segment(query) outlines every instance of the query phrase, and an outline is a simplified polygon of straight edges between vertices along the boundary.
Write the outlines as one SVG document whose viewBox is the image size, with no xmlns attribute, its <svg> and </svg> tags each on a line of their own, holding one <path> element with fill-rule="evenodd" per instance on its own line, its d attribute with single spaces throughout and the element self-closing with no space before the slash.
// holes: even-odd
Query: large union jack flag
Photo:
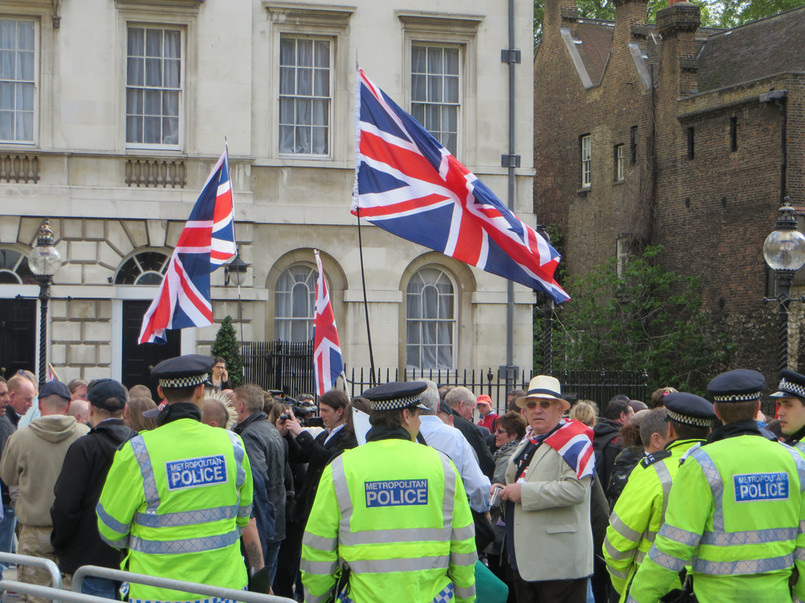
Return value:
<svg viewBox="0 0 805 603">
<path fill-rule="evenodd" d="M 332 389 L 343 370 L 343 362 L 334 314 L 326 285 L 320 257 L 318 250 L 314 250 L 318 271 L 317 290 L 314 320 L 314 370 L 317 396 L 321 396 Z"/>
<path fill-rule="evenodd" d="M 411 116 L 397 105 L 360 70 L 356 193 L 353 200 L 352 213 L 396 235 L 440 252 L 466 263 L 546 293 L 557 303 L 567 301 L 569 296 L 552 277 L 561 257 L 545 239 L 517 218 L 479 179 L 460 163 Z"/>
<path fill-rule="evenodd" d="M 226 149 L 213 168 L 181 234 L 168 266 L 158 294 L 144 315 L 139 343 L 166 343 L 165 330 L 179 328 L 208 326 L 212 324 L 212 307 L 210 295 L 210 273 L 231 260 L 237 254 L 234 230 L 234 208 L 228 162 L 228 153 Z"/>
</svg>

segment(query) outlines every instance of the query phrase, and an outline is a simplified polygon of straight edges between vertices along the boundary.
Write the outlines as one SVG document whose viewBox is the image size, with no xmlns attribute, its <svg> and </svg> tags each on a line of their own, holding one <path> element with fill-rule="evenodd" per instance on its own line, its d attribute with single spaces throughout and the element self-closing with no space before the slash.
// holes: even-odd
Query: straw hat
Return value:
<svg viewBox="0 0 805 603">
<path fill-rule="evenodd" d="M 555 377 L 544 375 L 539 375 L 530 380 L 528 391 L 525 396 L 516 399 L 515 404 L 520 408 L 524 407 L 526 401 L 531 399 L 535 400 L 542 399 L 555 400 L 561 404 L 563 410 L 568 410 L 571 404 L 562 398 L 560 382 Z"/>
</svg>

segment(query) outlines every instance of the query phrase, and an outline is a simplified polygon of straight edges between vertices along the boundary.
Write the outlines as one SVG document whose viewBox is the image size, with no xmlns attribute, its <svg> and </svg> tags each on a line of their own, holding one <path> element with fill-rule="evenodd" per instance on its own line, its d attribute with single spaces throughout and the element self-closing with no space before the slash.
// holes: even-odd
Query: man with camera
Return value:
<svg viewBox="0 0 805 603">
<path fill-rule="evenodd" d="M 275 509 L 276 528 L 273 535 L 261 535 L 267 539 L 267 553 L 265 557 L 265 566 L 269 568 L 270 581 L 274 582 L 280 545 L 285 536 L 285 507 L 286 499 L 285 476 L 286 455 L 285 444 L 282 437 L 263 411 L 263 390 L 251 383 L 236 388 L 232 395 L 233 405 L 238 415 L 238 422 L 233 431 L 240 435 L 244 443 L 253 472 L 261 475 L 267 488 L 268 498 Z"/>
</svg>

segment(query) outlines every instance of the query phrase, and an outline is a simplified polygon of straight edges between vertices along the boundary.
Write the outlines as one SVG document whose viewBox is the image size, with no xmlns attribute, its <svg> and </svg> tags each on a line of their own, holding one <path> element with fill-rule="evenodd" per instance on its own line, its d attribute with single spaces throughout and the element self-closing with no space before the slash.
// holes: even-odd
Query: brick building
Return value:
<svg viewBox="0 0 805 603">
<path fill-rule="evenodd" d="M 663 265 L 679 273 L 698 276 L 706 310 L 728 330 L 737 347 L 731 364 L 759 368 L 773 382 L 777 364 L 777 332 L 773 307 L 761 305 L 760 300 L 772 290 L 762 254 L 763 240 L 773 230 L 776 213 L 785 194 L 799 211 L 805 210 L 805 46 L 805 7 L 729 30 L 701 29 L 698 6 L 676 1 L 658 13 L 656 24 L 646 24 L 647 0 L 615 0 L 615 22 L 579 19 L 573 0 L 546 0 L 542 41 L 535 57 L 535 210 L 541 223 L 557 225 L 565 234 L 564 260 L 570 274 L 583 274 L 606 258 L 622 257 L 646 244 L 663 244 Z M 804 365 L 798 352 L 801 311 L 794 303 L 790 332 L 790 364 Z M 801 295 L 796 279 L 792 296 Z"/>
</svg>

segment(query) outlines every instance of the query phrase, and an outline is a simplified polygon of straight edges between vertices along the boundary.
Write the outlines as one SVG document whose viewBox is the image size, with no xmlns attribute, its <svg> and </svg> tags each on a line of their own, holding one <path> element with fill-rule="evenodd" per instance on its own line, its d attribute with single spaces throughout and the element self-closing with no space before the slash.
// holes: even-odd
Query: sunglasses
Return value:
<svg viewBox="0 0 805 603">
<path fill-rule="evenodd" d="M 542 409 L 547 409 L 551 407 L 555 402 L 548 400 L 541 400 L 537 401 L 533 400 L 530 400 L 525 403 L 526 408 L 534 408 L 538 406 Z"/>
</svg>

